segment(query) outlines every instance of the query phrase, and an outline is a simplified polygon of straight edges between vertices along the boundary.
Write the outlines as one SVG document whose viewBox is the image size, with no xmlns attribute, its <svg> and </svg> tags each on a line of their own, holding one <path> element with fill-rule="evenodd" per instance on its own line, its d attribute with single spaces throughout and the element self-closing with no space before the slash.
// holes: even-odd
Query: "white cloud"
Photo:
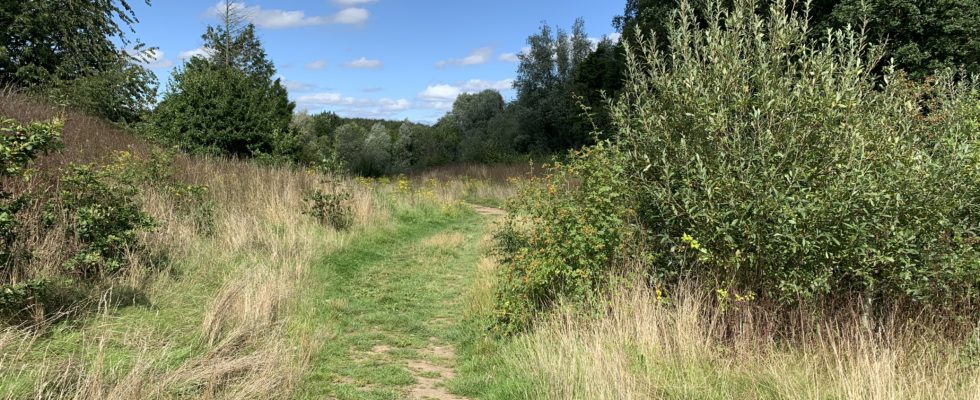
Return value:
<svg viewBox="0 0 980 400">
<path fill-rule="evenodd" d="M 517 54 L 513 53 L 505 53 L 500 55 L 498 59 L 501 61 L 514 63 L 518 63 L 520 60 Z"/>
<path fill-rule="evenodd" d="M 376 2 L 378 0 L 332 0 L 333 3 L 343 6 L 352 6 L 359 5 Z"/>
<path fill-rule="evenodd" d="M 325 61 L 323 60 L 315 60 L 305 65 L 305 68 L 309 70 L 321 70 L 325 69 L 327 65 Z"/>
<path fill-rule="evenodd" d="M 338 24 L 355 25 L 364 23 L 369 19 L 370 15 L 368 10 L 361 8 L 347 8 L 334 15 L 331 19 L 333 23 Z"/>
<path fill-rule="evenodd" d="M 383 63 L 379 60 L 370 60 L 365 57 L 360 58 L 352 61 L 345 64 L 345 66 L 349 68 L 362 69 L 379 69 L 383 67 Z"/>
<path fill-rule="evenodd" d="M 513 88 L 514 79 L 508 79 L 496 81 L 487 81 L 476 79 L 472 79 L 463 84 L 462 87 L 463 91 L 468 92 L 477 92 L 490 89 L 500 91 L 508 90 Z"/>
<path fill-rule="evenodd" d="M 282 78 L 281 82 L 286 89 L 291 92 L 304 92 L 312 90 L 316 88 L 316 85 L 297 81 L 293 81 Z"/>
<path fill-rule="evenodd" d="M 446 84 L 437 84 L 439 85 L 429 86 L 423 91 L 419 93 L 417 97 L 421 100 L 428 102 L 453 102 L 463 91 L 458 87 Z"/>
<path fill-rule="evenodd" d="M 475 93 L 490 89 L 501 91 L 508 90 L 513 87 L 514 79 L 508 79 L 497 81 L 488 81 L 477 79 L 473 79 L 456 85 L 444 84 L 440 84 L 429 86 L 424 90 L 417 94 L 417 98 L 421 101 L 425 107 L 440 110 L 449 110 L 459 95 L 465 93 Z"/>
<path fill-rule="evenodd" d="M 211 50 L 203 47 L 198 47 L 198 48 L 181 52 L 177 57 L 182 60 L 186 60 L 195 57 L 202 57 L 207 58 L 211 56 Z"/>
<path fill-rule="evenodd" d="M 375 118 L 382 117 L 389 117 L 403 111 L 409 110 L 413 105 L 408 99 L 393 99 L 389 98 L 373 99 L 346 96 L 336 92 L 325 92 L 302 96 L 296 99 L 297 104 L 302 108 L 315 109 L 322 109 L 327 108 L 346 116 Z"/>
<path fill-rule="evenodd" d="M 493 49 L 489 47 L 483 47 L 473 51 L 467 56 L 462 58 L 446 60 L 437 62 L 436 66 L 440 68 L 450 65 L 467 66 L 484 64 L 490 60 L 493 54 Z"/>
<path fill-rule="evenodd" d="M 370 15 L 367 10 L 359 8 L 346 8 L 335 14 L 326 16 L 309 16 L 303 11 L 294 11 L 275 9 L 265 9 L 258 5 L 249 6 L 242 2 L 232 2 L 231 7 L 246 16 L 249 21 L 262 28 L 279 29 L 332 24 L 361 24 L 367 21 Z M 218 3 L 207 12 L 207 16 L 217 16 L 221 14 L 225 6 L 224 1 Z"/>
</svg>

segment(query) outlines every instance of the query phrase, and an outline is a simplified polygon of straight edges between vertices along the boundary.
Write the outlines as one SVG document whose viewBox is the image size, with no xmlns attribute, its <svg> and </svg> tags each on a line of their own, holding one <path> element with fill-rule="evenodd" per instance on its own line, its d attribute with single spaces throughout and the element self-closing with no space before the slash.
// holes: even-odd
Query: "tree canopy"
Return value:
<svg viewBox="0 0 980 400">
<path fill-rule="evenodd" d="M 159 135 L 189 150 L 238 156 L 265 154 L 275 155 L 285 149 L 298 147 L 290 127 L 294 105 L 288 98 L 288 92 L 279 79 L 274 79 L 275 70 L 256 35 L 254 24 L 243 24 L 243 19 L 237 17 L 233 8 L 227 8 L 222 18 L 223 25 L 208 28 L 202 39 L 209 55 L 194 57 L 173 74 L 168 90 L 157 109 L 154 121 Z"/>
<path fill-rule="evenodd" d="M 131 41 L 125 33 L 132 32 L 137 19 L 129 0 L 53 1 L 49 0 L 0 1 L 0 84 L 42 91 L 88 111 L 114 121 L 132 122 L 138 119 L 150 106 L 156 94 L 156 77 L 139 63 L 147 50 L 141 43 Z"/>
</svg>

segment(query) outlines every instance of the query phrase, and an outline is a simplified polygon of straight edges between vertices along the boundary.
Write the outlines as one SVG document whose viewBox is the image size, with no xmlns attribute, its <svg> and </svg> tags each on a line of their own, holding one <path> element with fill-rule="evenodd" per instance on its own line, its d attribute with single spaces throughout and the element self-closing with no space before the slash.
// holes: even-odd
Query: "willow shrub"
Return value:
<svg viewBox="0 0 980 400">
<path fill-rule="evenodd" d="M 863 299 L 872 304 L 900 304 L 974 311 L 980 290 L 980 145 L 980 97 L 974 85 L 945 76 L 917 85 L 887 67 L 883 76 L 873 74 L 879 51 L 866 45 L 861 33 L 830 31 L 814 42 L 805 18 L 778 0 L 765 16 L 755 12 L 756 2 L 743 0 L 726 10 L 716 5 L 701 19 L 684 0 L 668 34 L 669 50 L 662 54 L 653 40 L 640 40 L 640 48 L 630 48 L 625 88 L 611 108 L 618 157 L 589 162 L 601 168 L 621 168 L 628 199 L 645 234 L 645 249 L 653 258 L 649 272 L 665 283 L 687 278 L 714 285 L 721 292 L 749 293 L 785 304 L 808 299 Z M 505 258 L 505 272 L 532 268 L 526 260 Z M 554 264 L 567 256 L 562 243 L 551 243 Z M 543 304 L 562 291 L 537 293 L 531 301 Z M 560 196 L 542 201 L 541 210 L 565 200 Z M 528 240 L 508 248 L 535 248 Z"/>
<path fill-rule="evenodd" d="M 670 280 L 685 276 L 716 282 L 720 288 L 739 288 L 784 301 L 834 294 L 858 294 L 873 302 L 912 302 L 937 305 L 971 305 L 980 291 L 980 258 L 977 251 L 980 216 L 980 178 L 977 124 L 979 113 L 976 87 L 943 76 L 926 85 L 911 83 L 892 70 L 879 77 L 871 73 L 879 54 L 859 33 L 832 31 L 814 43 L 806 19 L 788 10 L 786 2 L 777 2 L 765 17 L 753 12 L 754 2 L 740 0 L 731 11 L 714 11 L 705 23 L 696 21 L 692 8 L 684 4 L 669 35 L 670 55 L 656 53 L 656 46 L 649 41 L 630 56 L 625 93 L 612 109 L 623 151 L 629 155 L 626 167 L 636 196 L 639 219 L 650 232 L 657 276 Z M 691 240 L 698 242 L 699 251 L 691 251 Z"/>
</svg>

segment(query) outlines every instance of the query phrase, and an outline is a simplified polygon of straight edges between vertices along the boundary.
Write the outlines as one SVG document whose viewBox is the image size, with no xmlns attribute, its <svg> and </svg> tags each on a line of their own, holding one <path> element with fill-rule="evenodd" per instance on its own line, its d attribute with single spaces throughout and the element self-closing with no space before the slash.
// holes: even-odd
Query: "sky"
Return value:
<svg viewBox="0 0 980 400">
<path fill-rule="evenodd" d="M 312 112 L 332 111 L 346 117 L 378 118 L 432 123 L 448 111 L 458 94 L 497 88 L 508 100 L 514 97 L 512 86 L 518 64 L 517 56 L 526 46 L 527 37 L 537 31 L 543 22 L 569 30 L 576 18 L 584 18 L 589 36 L 596 39 L 616 34 L 611 25 L 613 17 L 622 12 L 625 0 L 498 0 L 481 2 L 461 0 L 252 0 L 241 3 L 256 26 L 263 45 L 299 110 Z M 150 7 L 140 1 L 133 5 L 140 21 L 135 27 L 137 39 L 156 49 L 147 65 L 155 72 L 164 89 L 174 67 L 178 67 L 190 56 L 201 52 L 201 36 L 209 24 L 217 24 L 216 8 L 223 4 L 216 1 L 153 0 Z"/>
</svg>

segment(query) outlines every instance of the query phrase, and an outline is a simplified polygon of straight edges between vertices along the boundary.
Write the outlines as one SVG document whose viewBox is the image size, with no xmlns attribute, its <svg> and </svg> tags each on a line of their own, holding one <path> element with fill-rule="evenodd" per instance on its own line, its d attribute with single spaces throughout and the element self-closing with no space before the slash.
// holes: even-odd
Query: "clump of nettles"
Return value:
<svg viewBox="0 0 980 400">
<path fill-rule="evenodd" d="M 617 261 L 611 255 L 629 241 L 608 232 L 622 225 L 642 234 L 646 256 L 640 256 L 647 274 L 661 285 L 692 278 L 717 293 L 750 293 L 767 302 L 787 305 L 811 299 L 831 303 L 859 299 L 881 310 L 897 307 L 928 308 L 949 316 L 977 315 L 980 298 L 980 153 L 980 95 L 974 83 L 942 72 L 926 83 L 906 80 L 902 73 L 880 67 L 880 53 L 855 32 L 830 31 L 816 39 L 802 14 L 777 1 L 764 16 L 757 13 L 754 1 L 744 0 L 729 9 L 715 1 L 700 15 L 684 0 L 668 34 L 669 55 L 651 40 L 637 39 L 639 46 L 628 46 L 627 77 L 623 91 L 610 108 L 616 131 L 609 149 L 588 152 L 555 171 L 564 175 L 541 180 L 517 206 L 499 240 L 504 273 L 498 304 L 498 325 L 509 330 L 525 327 L 533 315 L 564 297 L 582 297 L 581 293 L 599 287 Z M 589 203 L 610 192 L 623 202 L 606 206 Z"/>
<path fill-rule="evenodd" d="M 321 183 L 323 187 L 315 189 L 304 198 L 308 205 L 308 210 L 303 213 L 312 216 L 320 223 L 338 230 L 345 230 L 350 228 L 353 224 L 353 210 L 350 203 L 353 197 L 351 193 L 343 190 L 342 185 L 333 178 L 324 178 Z"/>
</svg>

